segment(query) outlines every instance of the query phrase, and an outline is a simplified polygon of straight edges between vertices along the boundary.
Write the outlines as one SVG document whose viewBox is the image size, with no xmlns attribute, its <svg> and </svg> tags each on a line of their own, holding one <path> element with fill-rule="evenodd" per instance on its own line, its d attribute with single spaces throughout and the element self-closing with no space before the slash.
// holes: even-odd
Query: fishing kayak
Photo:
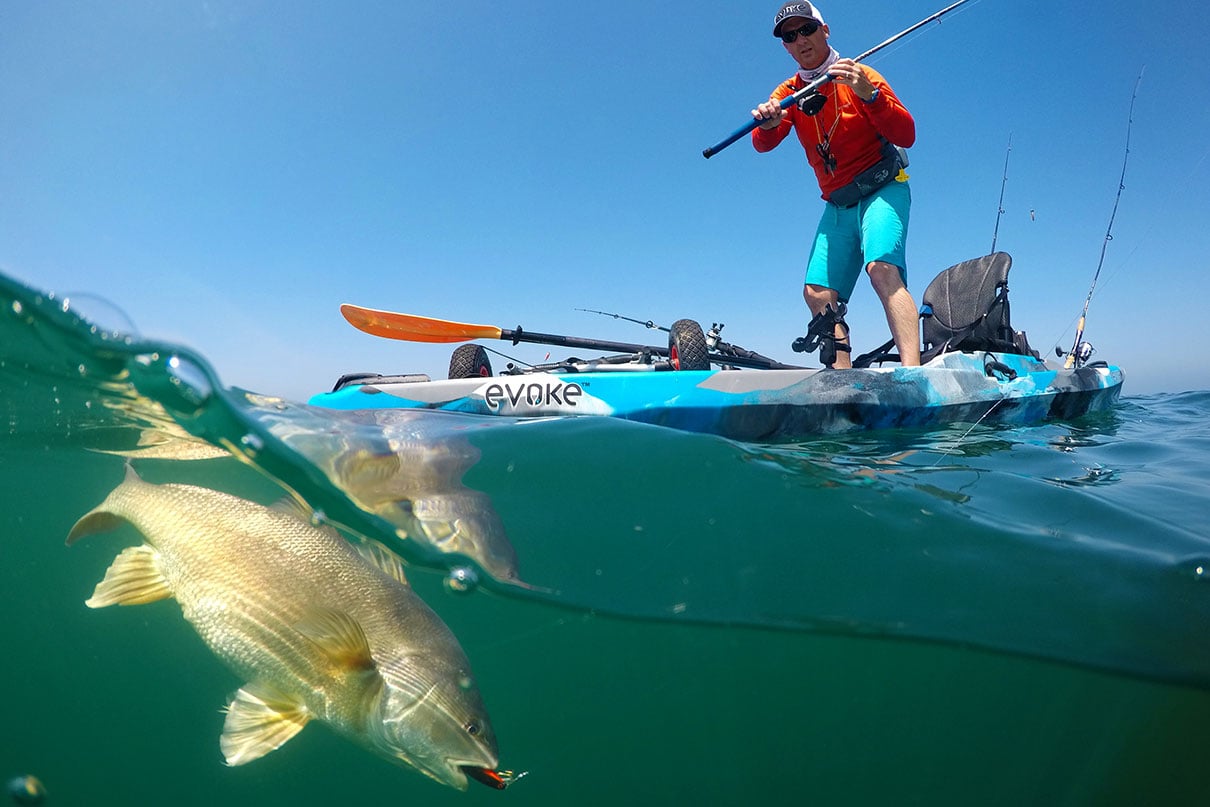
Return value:
<svg viewBox="0 0 1210 807">
<path fill-rule="evenodd" d="M 425 342 L 452 342 L 489 338 L 626 351 L 621 355 L 591 361 L 573 360 L 493 376 L 486 352 L 479 345 L 463 345 L 454 352 L 448 380 L 432 380 L 426 375 L 389 376 L 365 373 L 341 378 L 332 391 L 312 396 L 310 405 L 335 409 L 426 409 L 515 418 L 604 416 L 748 441 L 791 440 L 846 431 L 935 426 L 951 423 L 1031 424 L 1053 418 L 1067 419 L 1112 407 L 1119 397 L 1125 374 L 1118 366 L 1090 361 L 1092 346 L 1081 342 L 1060 366 L 1046 363 L 1009 321 L 1007 278 L 1012 259 L 1005 253 L 995 253 L 952 266 L 937 276 L 922 295 L 922 366 L 886 365 L 892 343 L 852 361 L 853 369 L 832 369 L 837 347 L 833 338 L 838 323 L 843 326 L 843 308 L 817 315 L 794 350 L 820 351 L 822 369 L 787 365 L 721 341 L 715 327 L 707 337 L 696 322 L 680 319 L 669 330 L 668 347 L 622 344 L 455 322 L 344 305 L 341 313 L 357 328 L 380 337 Z"/>
<path fill-rule="evenodd" d="M 930 426 L 955 422 L 1034 423 L 1051 418 L 1070 418 L 1111 407 L 1120 394 L 1124 373 L 1117 367 L 1099 363 L 1074 369 L 1054 368 L 1032 357 L 1007 353 L 944 353 L 921 367 L 778 370 L 728 369 L 685 371 L 544 373 L 429 381 L 422 377 L 364 377 L 310 399 L 312 405 L 336 409 L 411 408 L 522 418 L 561 416 L 605 416 L 749 441 L 791 439 L 856 430 Z"/>
</svg>

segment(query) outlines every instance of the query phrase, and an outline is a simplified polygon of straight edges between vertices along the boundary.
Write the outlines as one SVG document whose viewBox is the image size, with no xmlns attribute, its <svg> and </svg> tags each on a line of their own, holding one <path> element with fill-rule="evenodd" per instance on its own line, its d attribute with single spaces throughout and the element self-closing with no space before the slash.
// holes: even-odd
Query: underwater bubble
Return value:
<svg viewBox="0 0 1210 807">
<path fill-rule="evenodd" d="M 22 303 L 18 300 L 14 300 L 11 305 L 11 308 L 14 314 L 20 316 L 23 312 L 23 307 Z"/>
<path fill-rule="evenodd" d="M 1210 558 L 1206 557 L 1191 557 L 1185 559 L 1179 563 L 1178 567 L 1183 575 L 1191 578 L 1196 581 L 1205 582 L 1210 582 Z"/>
<path fill-rule="evenodd" d="M 166 364 L 166 368 L 172 382 L 182 395 L 196 405 L 205 404 L 211 397 L 214 391 L 209 379 L 204 371 L 197 364 L 186 358 L 174 355 L 169 358 Z"/>
<path fill-rule="evenodd" d="M 24 775 L 11 779 L 7 784 L 7 790 L 14 803 L 21 805 L 39 805 L 44 803 L 46 796 L 46 788 L 37 777 L 30 775 Z"/>
<path fill-rule="evenodd" d="M 103 332 L 138 334 L 139 332 L 130 315 L 116 303 L 100 295 L 82 292 L 74 292 L 63 298 L 62 307 L 64 311 L 73 313 L 90 324 L 92 333 Z"/>
<path fill-rule="evenodd" d="M 264 440 L 257 435 L 252 433 L 247 433 L 240 438 L 240 444 L 254 454 L 264 449 Z"/>
<path fill-rule="evenodd" d="M 479 575 L 473 568 L 465 566 L 451 568 L 445 579 L 445 587 L 452 592 L 462 594 L 469 593 L 475 590 L 479 584 Z"/>
</svg>

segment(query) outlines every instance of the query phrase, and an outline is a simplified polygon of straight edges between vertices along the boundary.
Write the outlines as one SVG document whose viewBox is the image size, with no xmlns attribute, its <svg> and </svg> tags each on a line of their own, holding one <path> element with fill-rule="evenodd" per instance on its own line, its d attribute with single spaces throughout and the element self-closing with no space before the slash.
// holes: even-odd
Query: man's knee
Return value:
<svg viewBox="0 0 1210 807">
<path fill-rule="evenodd" d="M 827 287 L 814 284 L 804 284 L 803 297 L 813 314 L 820 313 L 828 303 L 834 306 L 838 303 L 838 295 L 836 291 Z"/>
<path fill-rule="evenodd" d="M 888 293 L 893 292 L 905 286 L 900 268 L 892 264 L 881 261 L 873 261 L 866 265 L 866 271 L 876 291 L 880 293 Z"/>
</svg>

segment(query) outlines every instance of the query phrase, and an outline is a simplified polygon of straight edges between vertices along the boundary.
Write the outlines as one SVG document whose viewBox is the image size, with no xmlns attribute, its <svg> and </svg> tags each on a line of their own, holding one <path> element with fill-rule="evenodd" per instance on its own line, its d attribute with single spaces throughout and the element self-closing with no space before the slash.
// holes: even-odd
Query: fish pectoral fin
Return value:
<svg viewBox="0 0 1210 807">
<path fill-rule="evenodd" d="M 364 671 L 374 669 L 374 663 L 365 633 L 360 624 L 346 612 L 330 608 L 314 607 L 294 626 L 298 631 L 312 641 L 335 666 L 344 671 Z"/>
<path fill-rule="evenodd" d="M 143 544 L 126 548 L 115 559 L 108 569 L 102 581 L 96 585 L 93 595 L 84 603 L 91 608 L 99 608 L 111 605 L 132 605 L 148 603 L 172 597 L 173 593 L 159 567 L 159 553 L 150 546 Z"/>
<path fill-rule="evenodd" d="M 240 689 L 225 710 L 226 714 L 223 732 L 220 738 L 220 747 L 228 766 L 237 766 L 255 760 L 277 749 L 300 731 L 312 717 L 310 711 L 298 700 L 281 694 L 269 688 L 250 685 Z"/>
</svg>

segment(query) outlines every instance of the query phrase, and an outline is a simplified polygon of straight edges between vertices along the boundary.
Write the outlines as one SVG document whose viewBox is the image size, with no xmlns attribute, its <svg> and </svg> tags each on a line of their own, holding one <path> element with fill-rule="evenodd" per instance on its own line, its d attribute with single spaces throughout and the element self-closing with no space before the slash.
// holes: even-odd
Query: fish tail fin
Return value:
<svg viewBox="0 0 1210 807">
<path fill-rule="evenodd" d="M 240 689 L 225 710 L 226 714 L 220 746 L 227 765 L 232 766 L 241 765 L 259 758 L 278 748 L 300 731 L 311 718 L 311 714 L 303 704 L 263 687 L 250 685 Z"/>
<path fill-rule="evenodd" d="M 103 505 L 81 517 L 72 528 L 66 540 L 66 544 L 70 546 L 83 537 L 90 535 L 113 531 L 125 523 L 126 519 L 105 509 Z"/>
<path fill-rule="evenodd" d="M 135 485 L 145 484 L 128 462 L 125 467 L 125 476 L 123 482 L 116 487 L 103 502 L 78 520 L 72 528 L 65 542 L 69 547 L 82 537 L 112 531 L 128 521 L 120 513 L 120 508 L 115 500 L 115 495 L 124 488 Z"/>
<path fill-rule="evenodd" d="M 172 597 L 173 593 L 159 567 L 159 554 L 150 546 L 144 544 L 126 548 L 115 559 L 106 572 L 104 579 L 97 585 L 92 596 L 84 603 L 91 608 L 99 608 L 111 605 L 131 605 L 148 603 Z"/>
</svg>

